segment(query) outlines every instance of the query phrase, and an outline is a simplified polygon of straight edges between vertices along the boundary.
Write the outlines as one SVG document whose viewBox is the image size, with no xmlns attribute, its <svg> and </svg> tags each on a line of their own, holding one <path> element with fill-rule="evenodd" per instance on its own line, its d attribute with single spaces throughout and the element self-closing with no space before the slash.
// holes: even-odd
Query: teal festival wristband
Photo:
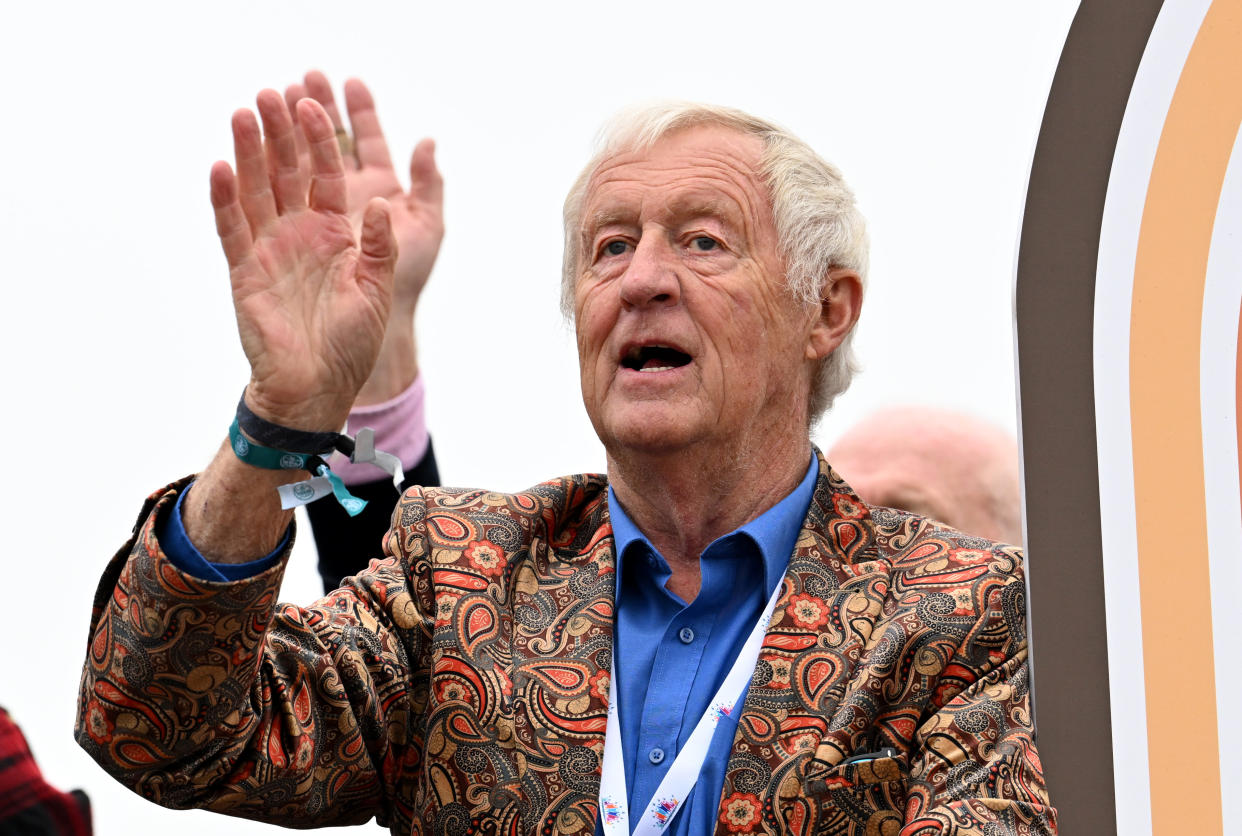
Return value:
<svg viewBox="0 0 1242 836">
<path fill-rule="evenodd" d="M 350 517 L 355 516 L 367 506 L 366 501 L 352 495 L 341 480 L 319 456 L 279 450 L 260 445 L 246 438 L 241 431 L 236 417 L 229 428 L 230 447 L 239 459 L 255 467 L 272 470 L 305 470 L 315 475 L 312 479 L 290 485 L 282 485 L 277 488 L 282 500 L 282 507 L 287 509 L 313 501 L 331 494 Z"/>
<path fill-rule="evenodd" d="M 313 473 L 311 458 L 318 459 L 318 457 L 307 454 L 289 452 L 262 446 L 245 438 L 241 433 L 238 420 L 235 418 L 229 428 L 229 440 L 234 453 L 241 460 L 256 467 L 273 470 L 306 470 Z"/>
<path fill-rule="evenodd" d="M 317 472 L 319 476 L 327 479 L 331 485 L 333 496 L 351 518 L 361 512 L 367 505 L 367 501 L 350 494 L 340 477 L 331 471 L 327 464 L 318 466 Z"/>
</svg>

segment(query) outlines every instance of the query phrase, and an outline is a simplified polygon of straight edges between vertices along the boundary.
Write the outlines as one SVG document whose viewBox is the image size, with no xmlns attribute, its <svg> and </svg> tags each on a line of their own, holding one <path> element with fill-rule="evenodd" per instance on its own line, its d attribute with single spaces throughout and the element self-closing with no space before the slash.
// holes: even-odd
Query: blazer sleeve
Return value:
<svg viewBox="0 0 1242 836">
<path fill-rule="evenodd" d="M 396 557 L 380 561 L 307 609 L 275 603 L 288 553 L 264 573 L 236 582 L 203 581 L 183 573 L 167 560 L 155 535 L 157 520 L 170 511 L 185 480 L 149 497 L 130 540 L 110 562 L 96 595 L 78 705 L 76 736 L 81 746 L 119 781 L 150 800 L 171 808 L 204 808 L 293 827 L 363 823 L 376 816 L 381 824 L 410 819 L 409 774 L 419 762 L 422 741 L 416 719 L 425 710 L 427 657 L 432 623 L 411 592 L 412 580 L 405 561 Z"/>
<path fill-rule="evenodd" d="M 1057 833 L 1056 812 L 1051 805 L 1035 743 L 1025 622 L 1024 585 L 1020 569 L 1002 585 L 993 586 L 988 595 L 989 605 L 941 676 L 930 714 L 917 730 L 912 754 L 905 823 L 900 836 L 1052 836 Z"/>
</svg>

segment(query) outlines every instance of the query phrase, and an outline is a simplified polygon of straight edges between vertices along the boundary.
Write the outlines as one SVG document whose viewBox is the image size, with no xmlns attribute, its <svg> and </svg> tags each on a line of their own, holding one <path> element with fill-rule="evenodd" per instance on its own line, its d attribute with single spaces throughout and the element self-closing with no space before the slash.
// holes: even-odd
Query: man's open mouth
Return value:
<svg viewBox="0 0 1242 836">
<path fill-rule="evenodd" d="M 624 356 L 621 363 L 625 368 L 642 372 L 652 372 L 663 371 L 687 365 L 691 360 L 690 356 L 678 350 L 665 346 L 652 345 L 632 348 Z"/>
</svg>

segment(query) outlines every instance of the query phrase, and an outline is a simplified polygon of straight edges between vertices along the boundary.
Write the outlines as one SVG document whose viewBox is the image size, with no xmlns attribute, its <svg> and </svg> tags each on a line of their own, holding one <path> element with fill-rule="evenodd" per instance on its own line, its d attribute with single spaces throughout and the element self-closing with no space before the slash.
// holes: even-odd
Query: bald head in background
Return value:
<svg viewBox="0 0 1242 836">
<path fill-rule="evenodd" d="M 829 461 L 864 501 L 870 504 L 898 508 L 925 515 L 967 533 L 1013 544 L 1021 544 L 1021 502 L 1018 449 L 1014 438 L 996 426 L 972 416 L 933 407 L 907 406 L 889 408 L 873 414 L 844 433 L 826 454 Z"/>
</svg>

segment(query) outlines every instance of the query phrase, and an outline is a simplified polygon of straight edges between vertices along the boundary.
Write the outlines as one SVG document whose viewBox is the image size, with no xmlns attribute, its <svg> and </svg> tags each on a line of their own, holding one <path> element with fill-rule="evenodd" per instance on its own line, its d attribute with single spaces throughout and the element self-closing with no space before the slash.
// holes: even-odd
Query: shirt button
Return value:
<svg viewBox="0 0 1242 836">
<path fill-rule="evenodd" d="M 657 747 L 650 750 L 649 755 L 649 760 L 654 766 L 659 764 L 665 759 L 665 753 L 663 749 Z"/>
<path fill-rule="evenodd" d="M 692 643 L 695 637 L 695 634 L 692 628 L 688 627 L 683 627 L 678 634 L 680 641 L 684 644 L 688 644 Z"/>
</svg>

